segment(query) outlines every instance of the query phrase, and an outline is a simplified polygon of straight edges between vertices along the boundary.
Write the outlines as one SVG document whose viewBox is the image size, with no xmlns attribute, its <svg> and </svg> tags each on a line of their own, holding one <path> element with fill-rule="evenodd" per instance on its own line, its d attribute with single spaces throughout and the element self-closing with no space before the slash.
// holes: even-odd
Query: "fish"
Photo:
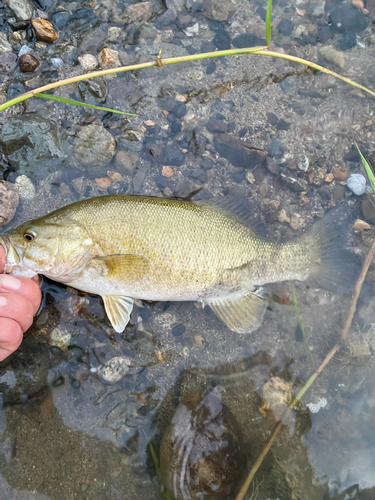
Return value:
<svg viewBox="0 0 375 500">
<path fill-rule="evenodd" d="M 107 316 L 115 331 L 121 333 L 128 324 L 135 300 L 156 301 L 197 301 L 210 308 L 229 329 L 240 334 L 249 333 L 260 327 L 269 301 L 261 288 L 264 284 L 290 280 L 305 280 L 311 277 L 319 277 L 332 284 L 336 278 L 338 239 L 338 232 L 328 225 L 318 222 L 301 236 L 286 242 L 271 241 L 258 236 L 241 210 L 235 210 L 233 201 L 226 201 L 226 197 L 211 201 L 192 201 L 133 195 L 107 195 L 84 200 L 70 204 L 42 217 L 26 222 L 0 238 L 6 254 L 5 272 L 20 276 L 31 277 L 41 274 L 51 279 L 87 293 L 101 295 Z"/>
</svg>

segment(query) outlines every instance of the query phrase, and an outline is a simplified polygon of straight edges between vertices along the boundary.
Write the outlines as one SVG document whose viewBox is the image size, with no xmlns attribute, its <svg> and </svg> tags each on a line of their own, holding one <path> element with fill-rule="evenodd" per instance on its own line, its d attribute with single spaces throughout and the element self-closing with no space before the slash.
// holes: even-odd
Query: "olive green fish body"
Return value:
<svg viewBox="0 0 375 500">
<path fill-rule="evenodd" d="M 111 322 L 117 331 L 122 331 L 128 320 L 135 299 L 154 300 L 198 300 L 210 305 L 214 312 L 232 329 L 239 332 L 250 331 L 259 326 L 268 302 L 253 292 L 255 286 L 288 279 L 306 279 L 319 256 L 319 246 L 308 236 L 284 244 L 270 242 L 259 238 L 245 223 L 223 210 L 210 204 L 136 196 L 115 195 L 95 198 L 71 204 L 41 218 L 25 223 L 0 240 L 7 252 L 7 271 L 27 275 L 39 273 L 83 291 L 101 295 Z"/>
</svg>

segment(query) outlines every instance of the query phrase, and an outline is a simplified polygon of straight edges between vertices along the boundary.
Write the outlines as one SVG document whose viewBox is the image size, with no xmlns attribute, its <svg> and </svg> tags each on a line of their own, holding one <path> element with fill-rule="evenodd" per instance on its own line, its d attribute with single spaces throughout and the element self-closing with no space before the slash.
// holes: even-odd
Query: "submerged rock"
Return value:
<svg viewBox="0 0 375 500">
<path fill-rule="evenodd" d="M 56 41 L 59 37 L 58 33 L 50 22 L 46 20 L 42 19 L 32 19 L 31 22 L 36 34 L 36 37 L 39 41 L 51 44 Z"/>
<path fill-rule="evenodd" d="M 76 157 L 80 160 L 81 164 L 87 168 L 107 165 L 116 152 L 117 146 L 116 142 L 112 135 L 104 128 L 102 124 L 92 124 L 83 128 L 79 133 L 74 143 L 74 150 Z"/>
<path fill-rule="evenodd" d="M 32 3 L 28 0 L 9 0 L 9 4 L 8 2 L 9 7 L 13 12 L 19 21 L 20 20 L 25 20 L 30 19 L 33 15 L 33 11 L 34 9 Z"/>
<path fill-rule="evenodd" d="M 13 116 L 5 122 L 0 132 L 0 145 L 11 166 L 21 174 L 26 174 L 30 177 L 41 179 L 61 166 L 66 157 L 67 143 L 66 136 L 55 121 L 47 119 L 36 113 L 29 113 Z"/>
<path fill-rule="evenodd" d="M 24 73 L 30 72 L 34 72 L 39 68 L 40 64 L 38 60 L 33 56 L 32 55 L 27 53 L 27 54 L 22 55 L 19 60 L 20 71 Z"/>
<path fill-rule="evenodd" d="M 14 216 L 17 208 L 19 204 L 19 195 L 15 186 L 8 182 L 4 181 L 0 181 L 0 226 L 6 224 L 10 222 Z"/>
<path fill-rule="evenodd" d="M 160 469 L 163 482 L 171 494 L 178 500 L 196 500 L 200 499 L 213 500 L 230 494 L 240 477 L 244 460 L 243 440 L 241 430 L 234 416 L 218 397 L 212 393 L 205 394 L 201 391 L 196 391 L 187 395 L 176 409 L 171 422 L 162 438 L 160 452 Z"/>
<path fill-rule="evenodd" d="M 98 373 L 106 382 L 110 382 L 115 383 L 122 379 L 127 373 L 131 364 L 131 358 L 123 356 L 121 357 L 116 356 L 100 366 L 98 369 Z"/>
<path fill-rule="evenodd" d="M 347 181 L 347 186 L 354 194 L 358 196 L 362 196 L 366 191 L 366 181 L 365 177 L 361 174 L 351 174 Z"/>
<path fill-rule="evenodd" d="M 0 54 L 4 54 L 3 53 L 12 51 L 12 47 L 10 43 L 8 41 L 7 37 L 5 33 L 0 33 Z"/>
</svg>

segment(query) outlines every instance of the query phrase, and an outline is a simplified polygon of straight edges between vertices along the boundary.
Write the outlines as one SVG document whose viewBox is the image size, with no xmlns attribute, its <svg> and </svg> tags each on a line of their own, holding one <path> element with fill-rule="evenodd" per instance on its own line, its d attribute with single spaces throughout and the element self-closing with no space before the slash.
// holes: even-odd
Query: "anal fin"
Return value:
<svg viewBox="0 0 375 500">
<path fill-rule="evenodd" d="M 128 297 L 111 295 L 102 296 L 104 303 L 105 309 L 109 319 L 113 327 L 117 333 L 122 333 L 129 321 L 132 310 L 133 309 L 134 299 Z"/>
<path fill-rule="evenodd" d="M 249 333 L 255 330 L 261 325 L 265 311 L 268 305 L 268 301 L 260 296 L 253 292 L 247 292 L 241 295 L 237 294 L 224 298 L 212 299 L 206 301 L 217 317 L 223 321 L 229 329 L 238 333 Z"/>
</svg>

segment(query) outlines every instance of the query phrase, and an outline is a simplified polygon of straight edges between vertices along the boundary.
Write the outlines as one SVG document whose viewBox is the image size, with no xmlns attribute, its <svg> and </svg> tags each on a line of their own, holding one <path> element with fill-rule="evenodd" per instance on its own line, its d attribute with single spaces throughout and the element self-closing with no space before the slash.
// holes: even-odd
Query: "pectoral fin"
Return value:
<svg viewBox="0 0 375 500">
<path fill-rule="evenodd" d="M 129 320 L 132 309 L 133 309 L 134 299 L 127 297 L 119 296 L 108 295 L 102 296 L 104 303 L 106 312 L 111 323 L 116 332 L 119 333 L 123 332 Z"/>
<path fill-rule="evenodd" d="M 207 300 L 207 303 L 218 317 L 226 324 L 229 329 L 238 333 L 249 333 L 255 330 L 261 325 L 265 311 L 268 305 L 268 301 L 267 300 L 252 292 L 248 292 L 242 295 L 235 295 L 223 299 Z"/>
<path fill-rule="evenodd" d="M 91 262 L 99 271 L 101 275 L 106 277 L 124 282 L 130 282 L 134 279 L 139 279 L 148 271 L 150 263 L 146 257 L 130 254 L 116 254 L 103 257 L 96 257 Z"/>
</svg>

